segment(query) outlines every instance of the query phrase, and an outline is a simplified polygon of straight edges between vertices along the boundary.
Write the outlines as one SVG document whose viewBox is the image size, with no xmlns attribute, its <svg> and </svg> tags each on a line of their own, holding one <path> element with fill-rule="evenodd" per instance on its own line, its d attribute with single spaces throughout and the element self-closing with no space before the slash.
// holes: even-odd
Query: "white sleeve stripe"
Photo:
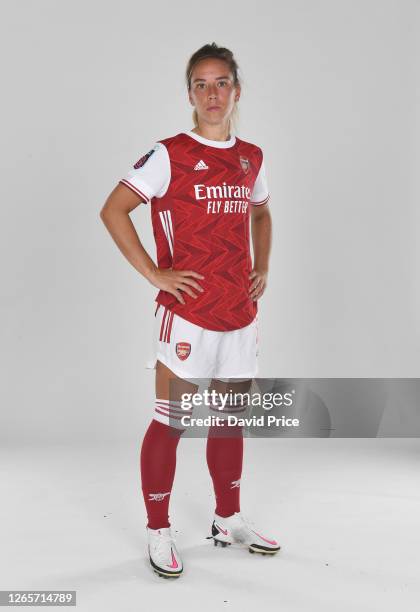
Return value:
<svg viewBox="0 0 420 612">
<path fill-rule="evenodd" d="M 259 206 L 264 204 L 268 202 L 270 198 L 270 195 L 268 195 L 264 200 L 256 202 L 251 202 L 252 206 L 253 205 Z"/>
<path fill-rule="evenodd" d="M 173 256 L 173 248 L 171 231 L 172 227 L 172 223 L 168 221 L 168 216 L 170 220 L 170 213 L 169 209 L 164 211 L 160 211 L 159 214 L 164 232 L 168 242 L 171 253 Z"/>
<path fill-rule="evenodd" d="M 126 179 L 123 179 L 119 181 L 119 182 L 124 184 L 131 189 L 136 193 L 146 200 L 147 202 L 151 199 L 147 196 L 135 186 Z"/>
</svg>

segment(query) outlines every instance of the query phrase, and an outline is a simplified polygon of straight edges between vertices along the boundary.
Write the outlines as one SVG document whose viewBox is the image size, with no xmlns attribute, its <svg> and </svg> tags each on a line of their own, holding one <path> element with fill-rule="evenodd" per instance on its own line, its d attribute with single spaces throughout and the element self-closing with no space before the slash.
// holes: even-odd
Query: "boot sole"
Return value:
<svg viewBox="0 0 420 612">
<path fill-rule="evenodd" d="M 250 553 L 255 553 L 264 555 L 268 554 L 269 555 L 273 555 L 277 553 L 281 548 L 280 546 L 278 549 L 270 550 L 264 550 L 256 548 L 249 546 L 248 549 Z M 213 537 L 215 547 L 219 545 L 225 548 L 226 546 L 230 546 L 231 544 L 232 543 L 222 541 L 217 539 Z"/>
<path fill-rule="evenodd" d="M 161 577 L 166 578 L 177 578 L 181 576 L 183 571 L 182 569 L 180 572 L 164 572 L 166 571 L 160 569 L 155 565 L 150 557 L 149 558 L 150 564 L 154 572 Z"/>
<path fill-rule="evenodd" d="M 179 578 L 182 574 L 183 573 L 175 574 L 166 574 L 162 572 L 160 572 L 155 569 L 153 569 L 154 573 L 158 575 L 158 576 L 166 579 L 175 578 Z"/>
<path fill-rule="evenodd" d="M 262 550 L 249 547 L 248 549 L 250 553 L 254 554 L 255 553 L 263 555 L 269 554 L 267 555 L 273 555 L 279 552 L 280 548 L 271 551 L 267 550 Z"/>
</svg>

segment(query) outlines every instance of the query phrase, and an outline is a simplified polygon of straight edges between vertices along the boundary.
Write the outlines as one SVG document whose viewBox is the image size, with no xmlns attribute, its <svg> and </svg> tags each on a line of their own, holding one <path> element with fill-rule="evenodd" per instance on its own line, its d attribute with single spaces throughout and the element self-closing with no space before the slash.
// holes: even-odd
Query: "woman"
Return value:
<svg viewBox="0 0 420 612">
<path fill-rule="evenodd" d="M 175 470 L 177 445 L 184 430 L 180 418 L 186 415 L 181 406 L 181 394 L 198 390 L 197 378 L 212 378 L 211 388 L 220 392 L 248 390 L 257 370 L 257 300 L 263 295 L 266 285 L 271 237 L 271 219 L 267 203 L 269 199 L 261 149 L 232 135 L 231 124 L 241 92 L 237 64 L 230 50 L 213 44 L 204 46 L 192 55 L 188 63 L 186 75 L 189 100 L 194 109 L 194 129 L 160 141 L 140 159 L 114 189 L 101 211 L 101 217 L 114 240 L 128 261 L 159 291 L 155 316 L 156 354 L 156 401 L 154 417 L 145 435 L 141 450 L 141 469 L 142 487 L 148 518 L 147 528 L 149 559 L 155 572 L 164 577 L 177 577 L 183 572 L 183 564 L 170 529 L 168 510 Z M 236 542 L 247 546 L 250 552 L 275 553 L 280 548 L 277 542 L 256 532 L 240 513 L 239 496 L 243 449 L 242 427 L 229 428 L 228 437 L 222 425 L 209 428 L 206 456 L 216 495 L 216 506 L 211 538 L 223 546 Z M 142 202 L 150 203 L 158 266 L 143 248 L 129 216 L 130 212 Z M 235 414 L 245 409 L 233 403 L 224 407 L 223 414 Z M 251 261 L 249 239 L 249 220 L 251 216 L 254 266 Z M 221 408 L 214 404 L 213 411 Z"/>
</svg>

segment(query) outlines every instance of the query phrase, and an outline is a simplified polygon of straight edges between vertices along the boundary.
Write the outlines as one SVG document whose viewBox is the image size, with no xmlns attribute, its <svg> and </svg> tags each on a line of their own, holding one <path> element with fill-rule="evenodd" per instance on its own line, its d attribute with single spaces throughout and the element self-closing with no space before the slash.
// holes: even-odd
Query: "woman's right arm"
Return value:
<svg viewBox="0 0 420 612">
<path fill-rule="evenodd" d="M 185 303 L 181 292 L 184 291 L 194 299 L 198 296 L 191 290 L 191 286 L 200 292 L 204 290 L 193 278 L 201 279 L 205 277 L 193 271 L 184 271 L 168 269 L 159 269 L 155 264 L 143 246 L 129 215 L 144 200 L 132 190 L 120 182 L 110 194 L 100 212 L 101 218 L 116 244 L 122 253 L 138 272 L 144 276 L 153 286 L 168 292 L 175 296 L 180 303 Z"/>
</svg>

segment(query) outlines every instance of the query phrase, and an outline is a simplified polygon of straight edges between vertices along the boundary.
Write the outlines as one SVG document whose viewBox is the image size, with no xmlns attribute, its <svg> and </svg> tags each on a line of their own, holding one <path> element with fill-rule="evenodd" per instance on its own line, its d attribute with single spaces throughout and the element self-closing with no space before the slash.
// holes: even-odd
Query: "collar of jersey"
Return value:
<svg viewBox="0 0 420 612">
<path fill-rule="evenodd" d="M 185 132 L 184 133 L 204 145 L 213 147 L 218 148 L 230 148 L 234 146 L 236 142 L 236 138 L 233 134 L 229 140 L 225 141 L 218 141 L 207 139 L 191 131 Z"/>
</svg>

